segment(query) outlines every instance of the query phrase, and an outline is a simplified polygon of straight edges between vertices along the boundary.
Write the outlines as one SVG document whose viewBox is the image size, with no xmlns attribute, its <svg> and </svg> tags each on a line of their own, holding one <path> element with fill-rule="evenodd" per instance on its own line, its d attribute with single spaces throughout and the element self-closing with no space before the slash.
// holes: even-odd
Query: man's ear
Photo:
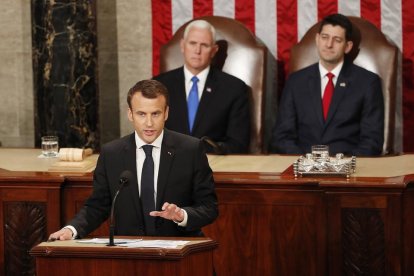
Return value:
<svg viewBox="0 0 414 276">
<path fill-rule="evenodd" d="M 169 107 L 167 104 L 165 111 L 165 120 L 164 120 L 165 122 L 168 118 L 169 112 Z"/>
<path fill-rule="evenodd" d="M 211 58 L 213 58 L 215 56 L 219 49 L 219 48 L 218 44 L 214 44 L 212 48 L 214 49 L 212 49 Z"/>
<path fill-rule="evenodd" d="M 346 43 L 345 54 L 347 54 L 351 51 L 353 46 L 353 42 L 351 41 L 347 41 Z"/>
<path fill-rule="evenodd" d="M 131 121 L 133 121 L 133 116 L 132 111 L 129 107 L 127 113 L 127 114 L 129 121 L 133 122 Z"/>
</svg>

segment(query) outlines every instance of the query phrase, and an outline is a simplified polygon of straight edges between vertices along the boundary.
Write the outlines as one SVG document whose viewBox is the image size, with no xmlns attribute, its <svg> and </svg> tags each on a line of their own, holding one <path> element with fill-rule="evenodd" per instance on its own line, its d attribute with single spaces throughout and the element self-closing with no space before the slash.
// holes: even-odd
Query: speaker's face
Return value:
<svg viewBox="0 0 414 276">
<path fill-rule="evenodd" d="M 168 108 L 165 97 L 161 95 L 155 98 L 146 98 L 140 93 L 135 93 L 131 99 L 131 107 L 128 111 L 128 116 L 129 120 L 133 123 L 135 130 L 140 138 L 146 143 L 150 144 L 155 141 L 155 139 L 159 137 L 164 127 L 166 121 L 168 117 Z"/>
</svg>

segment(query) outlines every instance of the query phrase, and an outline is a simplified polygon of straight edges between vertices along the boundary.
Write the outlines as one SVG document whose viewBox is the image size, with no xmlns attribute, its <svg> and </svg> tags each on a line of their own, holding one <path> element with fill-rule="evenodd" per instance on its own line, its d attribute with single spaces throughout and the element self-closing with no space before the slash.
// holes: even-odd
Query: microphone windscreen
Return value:
<svg viewBox="0 0 414 276">
<path fill-rule="evenodd" d="M 133 173 L 131 171 L 127 170 L 123 171 L 120 175 L 120 182 L 125 186 L 129 184 L 129 180 L 132 179 L 133 179 Z"/>
</svg>

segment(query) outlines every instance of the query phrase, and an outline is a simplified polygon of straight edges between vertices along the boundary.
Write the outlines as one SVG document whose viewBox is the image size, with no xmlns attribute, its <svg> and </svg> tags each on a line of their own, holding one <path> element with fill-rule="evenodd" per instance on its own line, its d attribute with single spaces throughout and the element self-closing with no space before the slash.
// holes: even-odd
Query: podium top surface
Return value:
<svg viewBox="0 0 414 276">
<path fill-rule="evenodd" d="M 203 237 L 200 238 L 196 237 L 176 237 L 172 238 L 160 237 L 154 237 L 154 240 L 166 239 L 175 240 L 184 240 L 189 242 L 183 246 L 179 246 L 176 248 L 131 248 L 119 246 L 108 246 L 104 244 L 80 243 L 75 240 L 47 242 L 43 242 L 31 249 L 30 255 L 37 257 L 67 257 L 90 258 L 101 258 L 154 259 L 174 260 L 181 259 L 188 255 L 198 252 L 208 251 L 217 248 L 218 244 L 217 242 L 211 239 Z M 132 239 L 137 238 L 149 239 L 148 237 L 128 237 Z"/>
</svg>

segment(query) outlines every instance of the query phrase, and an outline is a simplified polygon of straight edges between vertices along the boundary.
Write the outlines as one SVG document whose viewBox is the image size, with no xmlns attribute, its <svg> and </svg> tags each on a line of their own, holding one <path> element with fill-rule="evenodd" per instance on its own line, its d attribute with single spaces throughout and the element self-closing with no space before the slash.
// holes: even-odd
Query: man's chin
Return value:
<svg viewBox="0 0 414 276">
<path fill-rule="evenodd" d="M 144 142 L 149 143 L 147 144 L 154 142 L 157 137 L 157 132 L 143 132 L 142 135 L 142 137 L 140 137 Z"/>
</svg>

